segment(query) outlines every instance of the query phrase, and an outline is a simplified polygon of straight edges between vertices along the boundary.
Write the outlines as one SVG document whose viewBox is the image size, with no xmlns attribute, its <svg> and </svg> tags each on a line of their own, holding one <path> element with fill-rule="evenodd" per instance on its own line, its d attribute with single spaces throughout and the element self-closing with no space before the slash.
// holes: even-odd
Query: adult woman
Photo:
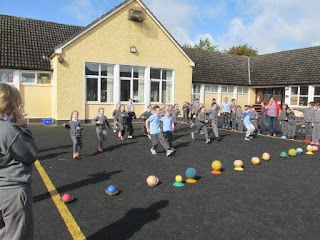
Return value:
<svg viewBox="0 0 320 240">
<path fill-rule="evenodd" d="M 279 115 L 281 111 L 281 108 L 278 103 L 275 102 L 273 97 L 271 97 L 268 104 L 265 107 L 267 119 L 268 125 L 268 136 L 272 136 L 272 134 L 275 138 L 276 134 L 276 126 L 277 118 Z"/>
</svg>

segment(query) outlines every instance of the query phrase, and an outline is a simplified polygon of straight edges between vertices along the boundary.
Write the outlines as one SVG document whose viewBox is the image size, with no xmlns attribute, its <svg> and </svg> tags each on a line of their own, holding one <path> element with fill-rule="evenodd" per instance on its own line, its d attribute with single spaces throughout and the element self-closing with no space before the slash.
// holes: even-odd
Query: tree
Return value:
<svg viewBox="0 0 320 240">
<path fill-rule="evenodd" d="M 253 49 L 250 45 L 249 47 L 248 44 L 243 44 L 245 45 L 240 45 L 236 47 L 232 47 L 228 50 L 225 51 L 226 53 L 234 55 L 253 56 L 257 56 L 258 55 L 258 51 L 257 49 Z"/>
<path fill-rule="evenodd" d="M 210 38 L 204 38 L 206 39 L 201 39 L 200 38 L 199 43 L 197 43 L 193 46 L 189 44 L 187 44 L 187 43 L 182 46 L 184 47 L 196 49 L 211 51 L 215 52 L 219 52 L 218 47 L 218 45 L 213 45 L 209 39 Z"/>
</svg>

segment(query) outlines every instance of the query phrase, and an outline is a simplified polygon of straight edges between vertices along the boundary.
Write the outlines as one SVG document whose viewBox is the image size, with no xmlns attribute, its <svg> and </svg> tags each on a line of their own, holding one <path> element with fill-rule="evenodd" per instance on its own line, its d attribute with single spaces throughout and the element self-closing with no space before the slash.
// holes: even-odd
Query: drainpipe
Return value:
<svg viewBox="0 0 320 240">
<path fill-rule="evenodd" d="M 250 60 L 248 56 L 248 82 L 249 86 L 251 86 L 251 82 L 250 69 Z"/>
</svg>

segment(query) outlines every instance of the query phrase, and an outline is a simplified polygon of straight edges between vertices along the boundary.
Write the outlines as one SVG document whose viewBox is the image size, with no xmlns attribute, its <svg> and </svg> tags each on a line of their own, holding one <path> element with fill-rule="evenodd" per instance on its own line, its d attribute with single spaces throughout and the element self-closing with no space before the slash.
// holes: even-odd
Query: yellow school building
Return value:
<svg viewBox="0 0 320 240">
<path fill-rule="evenodd" d="M 230 100 L 234 98 L 239 105 L 258 104 L 272 96 L 278 101 L 293 105 L 306 106 L 307 101 L 320 101 L 320 56 L 320 47 L 301 49 L 252 57 L 240 56 L 183 48 L 179 44 L 152 13 L 141 0 L 127 0 L 85 27 L 81 27 L 4 15 L 0 15 L 0 40 L 1 44 L 0 65 L 0 81 L 14 85 L 20 90 L 30 122 L 37 122 L 46 117 L 57 123 L 70 119 L 70 112 L 77 109 L 80 113 L 80 119 L 88 121 L 95 117 L 100 107 L 104 107 L 107 117 L 111 119 L 111 114 L 117 103 L 126 104 L 129 98 L 133 99 L 135 111 L 138 116 L 145 110 L 147 105 L 173 104 L 177 103 L 181 107 L 185 101 L 192 102 L 197 97 L 206 107 L 210 107 L 213 97 L 219 104 L 226 96 Z"/>
</svg>

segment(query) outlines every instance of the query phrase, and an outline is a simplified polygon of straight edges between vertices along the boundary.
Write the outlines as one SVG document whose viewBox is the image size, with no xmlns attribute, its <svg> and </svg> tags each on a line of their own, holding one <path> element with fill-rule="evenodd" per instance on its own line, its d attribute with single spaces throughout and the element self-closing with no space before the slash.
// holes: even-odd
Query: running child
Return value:
<svg viewBox="0 0 320 240">
<path fill-rule="evenodd" d="M 170 112 L 168 111 L 166 111 L 165 114 L 166 115 L 159 119 L 162 123 L 162 129 L 164 136 L 167 140 L 168 141 L 169 149 L 175 151 L 175 150 L 172 145 L 173 137 L 173 132 L 175 125 L 174 127 L 173 117 L 170 117 Z"/>
<path fill-rule="evenodd" d="M 211 124 L 213 132 L 215 137 L 217 141 L 221 140 L 221 137 L 219 136 L 217 124 L 218 124 L 218 111 L 217 104 L 213 104 L 211 108 L 212 109 L 207 110 L 206 112 L 208 116 L 209 120 L 210 125 Z"/>
<path fill-rule="evenodd" d="M 117 132 L 118 125 L 116 117 L 120 112 L 120 108 L 121 104 L 119 102 L 117 105 L 116 103 L 116 108 L 114 110 L 112 114 L 113 120 L 113 132 Z"/>
<path fill-rule="evenodd" d="M 103 152 L 103 143 L 107 136 L 107 132 L 106 127 L 108 126 L 109 130 L 111 127 L 109 121 L 108 121 L 106 116 L 104 114 L 104 108 L 99 108 L 98 111 L 99 114 L 93 119 L 93 122 L 96 126 L 96 130 L 97 136 L 99 140 L 99 144 L 98 149 L 99 152 Z"/>
<path fill-rule="evenodd" d="M 79 112 L 77 111 L 73 111 L 71 114 L 71 120 L 67 123 L 62 124 L 68 129 L 70 129 L 70 135 L 73 142 L 73 157 L 74 159 L 79 157 L 79 152 L 82 148 L 82 134 L 81 132 L 84 128 L 83 124 L 81 122 L 78 118 L 79 116 Z"/>
<path fill-rule="evenodd" d="M 132 122 L 133 119 L 136 119 L 136 115 L 134 110 L 135 110 L 134 106 L 130 106 L 132 107 L 128 108 L 127 126 L 127 131 L 129 132 L 128 134 L 128 138 L 131 139 L 133 138 L 133 134 L 134 130 Z"/>
<path fill-rule="evenodd" d="M 191 133 L 191 137 L 194 141 L 195 139 L 195 135 L 199 133 L 201 131 L 203 131 L 205 136 L 206 142 L 206 144 L 210 143 L 211 141 L 208 134 L 207 123 L 208 125 L 209 121 L 208 117 L 206 113 L 206 109 L 205 107 L 201 107 L 200 109 L 200 113 L 198 113 L 198 117 L 197 115 L 195 126 L 196 124 L 196 130 L 192 132 Z"/>
<path fill-rule="evenodd" d="M 245 128 L 246 126 L 247 132 L 246 130 L 245 140 L 250 140 L 254 138 L 251 136 L 255 130 L 255 128 L 252 123 L 251 120 L 250 113 L 251 109 L 250 106 L 246 105 L 244 108 L 243 115 L 243 121 Z"/>
<path fill-rule="evenodd" d="M 127 127 L 127 124 L 128 114 L 125 110 L 125 106 L 123 105 L 120 106 L 120 110 L 118 113 L 117 111 L 116 120 L 117 121 L 119 126 L 119 131 L 118 136 L 123 142 L 124 138 L 124 135 L 126 131 Z"/>
<path fill-rule="evenodd" d="M 294 140 L 296 131 L 296 117 L 292 109 L 288 107 L 286 110 L 287 114 L 287 139 L 292 140 Z"/>
<path fill-rule="evenodd" d="M 145 122 L 146 122 L 146 121 L 153 113 L 152 105 L 150 105 L 152 104 L 148 105 L 147 110 L 141 114 L 139 118 L 141 119 L 142 118 L 144 122 L 143 126 L 142 128 L 145 136 L 148 136 L 148 134 Z"/>
</svg>

